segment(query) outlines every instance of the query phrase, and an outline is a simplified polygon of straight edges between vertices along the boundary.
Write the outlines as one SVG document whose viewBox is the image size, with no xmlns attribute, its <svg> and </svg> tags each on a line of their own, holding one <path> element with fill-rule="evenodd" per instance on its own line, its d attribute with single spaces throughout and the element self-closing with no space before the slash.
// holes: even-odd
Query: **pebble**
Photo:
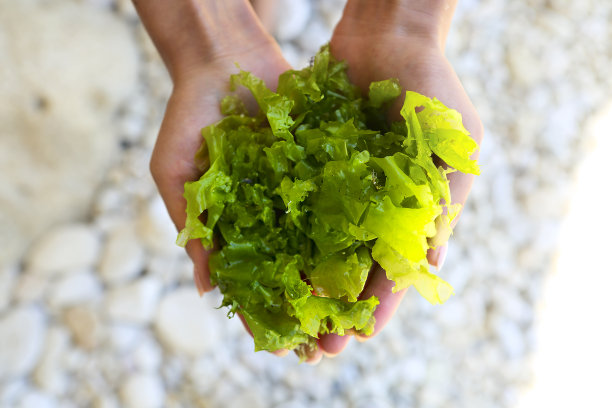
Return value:
<svg viewBox="0 0 612 408">
<path fill-rule="evenodd" d="M 277 17 L 277 23 L 275 33 L 276 38 L 280 41 L 290 41 L 303 34 L 304 29 L 309 20 L 311 12 L 311 3 L 307 0 L 279 0 L 277 8 L 279 14 Z"/>
<path fill-rule="evenodd" d="M 535 218 L 557 218 L 563 215 L 566 210 L 568 201 L 567 202 L 566 191 L 554 185 L 548 185 L 546 186 L 540 186 L 537 191 L 534 192 L 527 197 L 525 205 L 528 214 Z"/>
<path fill-rule="evenodd" d="M 100 8 L 110 10 L 113 5 L 115 0 L 86 0 L 87 2 L 88 3 Z"/>
<path fill-rule="evenodd" d="M 346 2 L 345 0 L 321 0 L 317 2 L 318 7 L 328 27 L 332 30 L 340 20 L 342 16 L 343 9 Z"/>
<path fill-rule="evenodd" d="M 114 187 L 107 187 L 98 193 L 97 197 L 94 204 L 94 211 L 97 215 L 101 216 L 106 213 L 120 212 L 121 207 L 126 207 L 126 198 L 118 188 Z"/>
<path fill-rule="evenodd" d="M 134 223 L 129 223 L 120 226 L 110 233 L 104 246 L 99 267 L 99 271 L 102 278 L 107 284 L 122 284 L 134 278 L 141 273 L 144 267 L 145 259 L 145 251 L 137 235 Z"/>
<path fill-rule="evenodd" d="M 465 324 L 467 319 L 467 313 L 465 304 L 462 302 L 455 296 L 447 301 L 443 309 L 439 309 L 435 310 L 437 319 L 441 324 L 449 328 L 454 329 L 462 328 Z"/>
<path fill-rule="evenodd" d="M 27 259 L 28 271 L 50 277 L 86 268 L 93 267 L 98 257 L 100 249 L 100 236 L 96 230 L 85 224 L 73 224 L 59 226 L 50 230 L 37 241 L 30 250 Z"/>
<path fill-rule="evenodd" d="M 64 328 L 58 327 L 52 327 L 47 331 L 45 342 L 45 347 L 40 360 L 34 372 L 33 378 L 37 385 L 43 390 L 53 395 L 63 395 L 66 391 L 68 387 L 68 378 L 66 374 L 63 359 L 66 351 L 70 345 L 70 335 Z"/>
<path fill-rule="evenodd" d="M 524 355 L 526 346 L 525 342 L 525 338 L 518 325 L 510 319 L 500 317 L 495 320 L 494 328 L 503 349 L 508 358 L 513 359 L 517 359 Z"/>
<path fill-rule="evenodd" d="M 426 363 L 423 359 L 413 356 L 408 358 L 403 362 L 402 367 L 402 378 L 410 383 L 414 384 L 418 384 L 422 382 L 426 377 L 427 373 L 427 367 Z"/>
<path fill-rule="evenodd" d="M 37 362 L 43 347 L 43 343 L 45 326 L 45 318 L 43 313 L 37 308 L 33 306 L 27 306 L 14 309 L 0 318 L 0 379 L 4 379 L 27 374 L 33 368 Z"/>
<path fill-rule="evenodd" d="M 0 269 L 0 313 L 2 313 L 9 305 L 12 298 L 13 291 L 17 281 L 17 274 L 18 270 L 16 266 L 7 266 Z"/>
<path fill-rule="evenodd" d="M 159 196 L 157 196 L 141 208 L 138 220 L 138 234 L 141 240 L 149 251 L 160 254 L 167 255 L 182 253 L 184 250 L 176 245 L 177 231 L 170 219 L 167 210 L 163 201 Z"/>
<path fill-rule="evenodd" d="M 279 43 L 283 56 L 291 66 L 295 69 L 299 69 L 308 65 L 308 59 L 303 58 L 303 57 L 299 51 L 292 43 L 289 42 Z"/>
<path fill-rule="evenodd" d="M 187 375 L 191 383 L 199 390 L 204 393 L 211 393 L 215 385 L 215 383 L 209 379 L 219 376 L 218 367 L 210 357 L 205 356 L 197 359 L 191 364 L 189 366 L 187 370 Z"/>
<path fill-rule="evenodd" d="M 163 354 L 162 350 L 159 344 L 149 336 L 147 336 L 136 346 L 132 356 L 136 368 L 142 372 L 156 372 L 160 367 L 162 362 Z"/>
<path fill-rule="evenodd" d="M 158 408 L 164 406 L 165 395 L 164 386 L 160 378 L 153 374 L 144 374 L 140 373 L 131 375 L 120 387 L 120 391 L 121 399 L 125 407 L 130 408 Z"/>
<path fill-rule="evenodd" d="M 117 8 L 120 14 L 126 18 L 135 20 L 138 19 L 138 16 L 132 1 L 128 0 L 115 0 Z"/>
<path fill-rule="evenodd" d="M 118 134 L 115 130 L 114 116 L 119 105 L 134 89 L 139 73 L 138 49 L 127 24 L 109 13 L 82 2 L 53 2 L 22 1 L 2 4 L 2 38 L 12 38 L 10 44 L 3 40 L 0 46 L 2 65 L 0 77 L 6 78 L 0 90 L 3 99 L 12 101 L 0 107 L 3 136 L 0 140 L 0 193 L 3 211 L 0 215 L 0 263 L 17 261 L 32 242 L 51 227 L 87 218 L 94 192 L 115 158 Z M 64 27 L 71 24 L 81 35 L 76 36 Z M 50 260 L 64 259 L 72 262 L 72 257 L 57 256 Z M 91 74 L 104 70 L 104 75 Z"/>
<path fill-rule="evenodd" d="M 218 342 L 220 326 L 226 322 L 219 322 L 218 318 L 212 312 L 210 306 L 199 297 L 193 288 L 180 288 L 167 294 L 162 299 L 155 320 L 155 328 L 162 342 L 174 352 L 194 357 L 212 349 L 221 346 Z"/>
<path fill-rule="evenodd" d="M 0 406 L 5 407 L 12 407 L 16 405 L 16 401 L 26 393 L 28 386 L 24 377 L 19 377 L 13 379 L 3 380 L 2 385 L 0 388 Z"/>
<path fill-rule="evenodd" d="M 313 55 L 325 44 L 330 41 L 332 32 L 324 23 L 318 20 L 311 20 L 296 42 L 308 53 Z"/>
<path fill-rule="evenodd" d="M 143 331 L 141 327 L 122 323 L 114 323 L 109 326 L 108 331 L 109 341 L 112 349 L 123 353 L 132 351 L 143 337 Z"/>
<path fill-rule="evenodd" d="M 150 277 L 145 277 L 125 286 L 116 287 L 108 292 L 105 302 L 105 309 L 108 317 L 114 321 L 126 323 L 143 324 L 149 323 L 152 319 L 155 313 L 158 303 L 158 299 L 162 288 L 160 283 L 156 278 Z"/>
<path fill-rule="evenodd" d="M 61 308 L 78 304 L 95 301 L 101 297 L 103 288 L 100 282 L 96 276 L 92 271 L 84 271 L 61 277 L 52 286 L 49 290 L 49 297 L 48 302 L 51 307 L 56 308 Z"/>
<path fill-rule="evenodd" d="M 238 408 L 266 408 L 268 405 L 264 401 L 261 394 L 258 390 L 245 389 L 239 393 L 236 397 L 232 398 L 232 406 Z"/>
<path fill-rule="evenodd" d="M 193 273 L 193 264 L 182 248 L 177 257 L 171 256 L 151 256 L 147 258 L 146 267 L 147 274 L 158 278 L 163 282 L 164 286 L 175 286 L 179 284 L 193 285 L 194 280 Z"/>
<path fill-rule="evenodd" d="M 24 396 L 16 407 L 21 408 L 54 408 L 58 407 L 57 401 L 53 396 L 46 393 L 41 392 L 37 391 L 31 391 Z"/>
<path fill-rule="evenodd" d="M 102 325 L 99 316 L 92 306 L 75 306 L 64 310 L 63 317 L 64 322 L 70 331 L 73 339 L 76 344 L 86 350 L 92 350 L 100 343 L 102 335 Z"/>
<path fill-rule="evenodd" d="M 99 395 L 95 400 L 94 404 L 94 408 L 120 408 L 120 405 L 118 401 L 114 396 L 106 395 Z"/>
<path fill-rule="evenodd" d="M 146 118 L 144 117 L 133 114 L 127 114 L 122 117 L 119 125 L 121 130 L 122 141 L 130 145 L 136 144 L 139 140 L 143 133 Z"/>
</svg>

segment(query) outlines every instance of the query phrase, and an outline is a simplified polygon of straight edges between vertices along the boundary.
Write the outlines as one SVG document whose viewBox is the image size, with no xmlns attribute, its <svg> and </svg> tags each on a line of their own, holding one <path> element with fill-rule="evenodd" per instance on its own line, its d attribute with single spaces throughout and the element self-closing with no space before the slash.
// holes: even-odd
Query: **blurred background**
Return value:
<svg viewBox="0 0 612 408">
<path fill-rule="evenodd" d="M 353 341 L 341 355 L 314 366 L 299 363 L 295 355 L 279 358 L 264 352 L 254 353 L 252 341 L 237 319 L 227 320 L 217 291 L 199 298 L 192 282 L 192 268 L 183 251 L 174 245 L 176 234 L 148 172 L 148 162 L 171 87 L 168 77 L 129 0 L 0 0 L 0 407 L 207 407 L 291 408 L 306 407 L 555 407 L 612 406 L 612 396 L 608 391 L 612 361 L 611 295 L 612 277 L 609 255 L 611 223 L 609 162 L 612 151 L 612 2 L 557 0 L 460 0 L 446 52 L 484 121 L 485 138 L 480 157 L 482 171 L 451 242 L 442 277 L 454 286 L 456 293 L 445 305 L 433 307 L 410 289 L 394 319 L 378 337 L 362 344 Z M 344 6 L 343 0 L 279 0 L 276 16 L 268 17 L 287 59 L 298 69 L 328 40 Z"/>
</svg>

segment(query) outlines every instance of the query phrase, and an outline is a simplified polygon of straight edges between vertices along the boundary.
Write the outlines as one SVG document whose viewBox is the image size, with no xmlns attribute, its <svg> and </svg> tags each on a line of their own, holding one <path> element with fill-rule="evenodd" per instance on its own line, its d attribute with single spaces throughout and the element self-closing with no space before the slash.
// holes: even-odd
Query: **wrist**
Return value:
<svg viewBox="0 0 612 408">
<path fill-rule="evenodd" d="M 353 30 L 359 31 L 359 29 L 378 35 L 393 35 L 417 41 L 426 47 L 431 47 L 443 50 L 456 5 L 457 0 L 348 0 L 343 19 L 346 24 L 354 24 Z"/>
<path fill-rule="evenodd" d="M 215 0 L 133 0 L 141 19 L 160 54 L 174 82 L 214 63 L 219 59 L 240 53 L 267 39 L 267 35 L 261 26 L 250 5 L 248 0 L 226 0 L 222 2 Z"/>
</svg>

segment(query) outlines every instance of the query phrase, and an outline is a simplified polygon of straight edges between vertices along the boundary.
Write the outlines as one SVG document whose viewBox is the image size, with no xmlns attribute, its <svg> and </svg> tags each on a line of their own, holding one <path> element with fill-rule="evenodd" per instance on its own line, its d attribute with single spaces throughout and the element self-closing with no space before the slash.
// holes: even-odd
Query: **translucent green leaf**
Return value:
<svg viewBox="0 0 612 408">
<path fill-rule="evenodd" d="M 355 302 L 362 291 L 372 264 L 372 260 L 368 251 L 365 247 L 361 247 L 355 252 L 349 255 L 338 253 L 334 254 L 318 264 L 309 275 L 309 279 L 314 289 L 314 293 L 319 296 L 341 299 L 345 297 L 350 302 Z"/>
</svg>

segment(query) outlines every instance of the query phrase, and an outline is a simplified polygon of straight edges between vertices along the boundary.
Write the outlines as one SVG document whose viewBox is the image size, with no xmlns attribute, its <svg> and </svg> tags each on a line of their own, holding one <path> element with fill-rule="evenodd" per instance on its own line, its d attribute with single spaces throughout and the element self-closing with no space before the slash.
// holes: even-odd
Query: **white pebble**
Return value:
<svg viewBox="0 0 612 408">
<path fill-rule="evenodd" d="M 534 318 L 533 314 L 534 312 L 530 304 L 520 295 L 516 289 L 503 285 L 499 285 L 492 288 L 492 298 L 495 303 L 495 309 L 505 317 L 517 323 L 527 325 L 532 322 Z"/>
<path fill-rule="evenodd" d="M 42 298 L 52 283 L 46 277 L 25 271 L 21 274 L 14 290 L 13 296 L 15 300 L 21 303 L 28 303 Z"/>
<path fill-rule="evenodd" d="M 311 5 L 309 0 L 280 0 L 277 7 L 278 13 L 277 17 L 275 35 L 279 41 L 289 41 L 294 39 L 302 33 L 308 22 L 311 14 Z"/>
<path fill-rule="evenodd" d="M 464 326 L 466 322 L 467 313 L 465 304 L 458 296 L 454 296 L 445 303 L 443 308 L 439 308 L 434 311 L 438 321 L 445 327 L 453 329 L 458 329 Z"/>
<path fill-rule="evenodd" d="M 104 213 L 119 212 L 121 207 L 126 205 L 126 198 L 119 189 L 113 186 L 114 187 L 108 187 L 101 191 L 97 196 L 95 200 L 94 207 L 95 214 L 99 216 Z M 97 219 L 96 222 L 100 222 Z"/>
<path fill-rule="evenodd" d="M 41 352 L 43 344 L 45 325 L 45 319 L 43 313 L 38 309 L 34 307 L 21 307 L 10 312 L 0 320 L 0 379 L 27 374 L 35 365 Z"/>
<path fill-rule="evenodd" d="M 182 248 L 176 246 L 177 231 L 169 216 L 163 201 L 158 195 L 153 200 L 141 209 L 141 213 L 138 219 L 138 232 L 142 241 L 150 252 L 170 255 L 183 252 Z"/>
<path fill-rule="evenodd" d="M 111 395 L 99 395 L 95 400 L 94 404 L 94 408 L 120 408 L 120 405 L 116 397 Z"/>
<path fill-rule="evenodd" d="M 1 268 L 0 266 L 0 312 L 4 311 L 8 306 L 12 298 L 13 290 L 17 280 L 17 267 L 7 267 Z"/>
<path fill-rule="evenodd" d="M 46 276 L 52 276 L 94 266 L 97 259 L 100 247 L 100 238 L 98 232 L 90 226 L 83 224 L 69 224 L 50 229 L 36 242 L 30 250 L 27 259 L 28 271 Z"/>
<path fill-rule="evenodd" d="M 106 305 L 106 311 L 109 317 L 114 321 L 128 323 L 145 324 L 151 321 L 155 313 L 158 301 L 159 295 L 162 289 L 161 284 L 156 278 L 150 277 L 145 277 L 126 286 L 116 287 L 107 294 Z"/>
<path fill-rule="evenodd" d="M 539 218 L 557 218 L 562 216 L 566 211 L 568 202 L 567 197 L 567 191 L 561 187 L 550 185 L 545 186 L 541 186 L 534 192 L 527 197 L 525 205 L 527 211 L 531 216 Z"/>
<path fill-rule="evenodd" d="M 523 356 L 526 348 L 525 337 L 518 325 L 511 320 L 500 317 L 496 319 L 494 326 L 495 331 L 503 349 L 507 356 L 511 359 L 516 359 Z"/>
<path fill-rule="evenodd" d="M 187 375 L 189 379 L 197 389 L 204 393 L 211 393 L 214 388 L 215 384 L 214 382 L 210 381 L 210 378 L 216 378 L 219 374 L 219 365 L 216 364 L 208 355 L 197 359 L 188 366 Z"/>
<path fill-rule="evenodd" d="M 132 1 L 128 0 L 116 0 L 117 8 L 119 13 L 124 17 L 130 18 L 133 19 L 137 19 L 138 15 Z"/>
<path fill-rule="evenodd" d="M 27 394 L 24 397 L 20 402 L 18 406 L 20 408 L 54 408 L 58 406 L 56 399 L 51 395 L 44 393 L 36 391 L 32 391 Z"/>
<path fill-rule="evenodd" d="M 111 346 L 116 350 L 123 352 L 130 351 L 136 346 L 143 335 L 143 331 L 142 328 L 131 325 L 123 324 L 112 324 L 109 329 L 109 338 Z"/>
<path fill-rule="evenodd" d="M 2 382 L 2 387 L 0 387 L 0 406 L 5 407 L 12 407 L 16 405 L 16 401 L 27 392 L 28 386 L 24 377 L 18 377 L 13 379 L 7 380 Z"/>
<path fill-rule="evenodd" d="M 192 356 L 197 356 L 217 346 L 220 326 L 217 315 L 213 314 L 210 306 L 199 297 L 193 288 L 181 288 L 166 295 L 162 300 L 157 314 L 155 323 L 157 332 L 161 340 L 173 351 L 177 353 L 182 353 Z"/>
<path fill-rule="evenodd" d="M 297 48 L 289 42 L 279 44 L 283 56 L 291 66 L 295 69 L 299 69 L 307 65 L 308 61 L 303 62 L 303 57 Z"/>
<path fill-rule="evenodd" d="M 344 5 L 345 5 L 346 1 L 341 0 L 337 1 L 323 0 L 318 2 L 318 7 L 320 11 L 326 22 L 329 29 L 333 30 L 342 17 Z"/>
<path fill-rule="evenodd" d="M 110 233 L 103 250 L 99 268 L 100 273 L 105 282 L 112 284 L 123 283 L 136 277 L 144 268 L 145 252 L 135 231 L 134 224 L 129 224 L 120 226 Z"/>
<path fill-rule="evenodd" d="M 404 361 L 402 365 L 402 378 L 411 383 L 420 383 L 426 378 L 427 372 L 427 362 L 425 359 L 415 356 L 411 356 Z"/>
<path fill-rule="evenodd" d="M 65 372 L 65 367 L 63 364 L 63 358 L 66 351 L 69 346 L 70 338 L 69 334 L 65 329 L 57 327 L 52 327 L 47 333 L 45 341 L 45 348 L 39 363 L 36 368 L 33 376 L 36 383 L 41 389 L 55 395 L 61 395 L 66 391 L 68 384 L 68 379 Z"/>
<path fill-rule="evenodd" d="M 528 47 L 515 45 L 509 47 L 508 54 L 508 65 L 515 80 L 519 83 L 525 85 L 530 85 L 538 83 L 545 74 L 542 69 L 541 66 L 540 56 Z"/>
<path fill-rule="evenodd" d="M 123 139 L 130 143 L 137 143 L 142 135 L 145 126 L 145 122 L 146 118 L 132 113 L 129 113 L 124 115 L 121 119 L 119 124 L 121 131 L 121 135 Z"/>
<path fill-rule="evenodd" d="M 136 367 L 143 372 L 153 372 L 159 369 L 162 361 L 162 351 L 160 346 L 150 337 L 146 337 L 136 347 L 132 355 Z"/>
<path fill-rule="evenodd" d="M 314 54 L 325 44 L 330 40 L 332 32 L 324 23 L 319 20 L 311 20 L 308 25 L 297 41 L 302 48 L 307 52 Z"/>
<path fill-rule="evenodd" d="M 68 275 L 60 278 L 51 288 L 48 301 L 50 306 L 54 308 L 59 308 L 94 301 L 100 297 L 102 292 L 102 286 L 96 276 L 90 271 L 85 271 Z"/>
<path fill-rule="evenodd" d="M 232 400 L 232 407 L 239 408 L 263 408 L 268 406 L 262 398 L 260 393 L 255 390 L 250 389 L 246 388 L 248 389 L 240 391 Z"/>
<path fill-rule="evenodd" d="M 239 387 L 248 389 L 250 385 L 255 380 L 249 370 L 245 366 L 240 364 L 236 364 L 236 365 L 230 368 L 226 371 L 227 375 L 231 381 L 234 385 Z"/>
<path fill-rule="evenodd" d="M 87 2 L 88 3 L 100 8 L 107 9 L 111 9 L 114 3 L 114 0 L 86 0 Z"/>
<path fill-rule="evenodd" d="M 97 312 L 90 306 L 75 306 L 65 310 L 63 316 L 64 322 L 69 329 L 76 344 L 85 349 L 90 350 L 96 347 L 100 342 L 102 335 L 102 326 Z"/>
<path fill-rule="evenodd" d="M 161 380 L 158 376 L 151 374 L 134 374 L 127 379 L 122 385 L 120 389 L 121 398 L 126 407 L 131 408 L 157 408 L 164 406 L 165 395 L 164 386 Z"/>
</svg>

